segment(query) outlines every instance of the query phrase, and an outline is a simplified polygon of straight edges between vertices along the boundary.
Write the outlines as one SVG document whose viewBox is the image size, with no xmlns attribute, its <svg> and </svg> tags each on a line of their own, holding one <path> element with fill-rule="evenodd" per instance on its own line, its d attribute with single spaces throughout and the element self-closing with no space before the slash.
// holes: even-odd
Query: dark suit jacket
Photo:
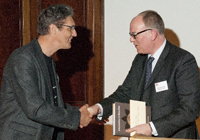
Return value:
<svg viewBox="0 0 200 140">
<path fill-rule="evenodd" d="M 10 56 L 7 62 L 3 72 L 3 76 L 0 95 L 0 140 L 47 140 L 51 138 L 53 133 L 54 127 L 62 128 L 66 128 L 76 130 L 78 127 L 80 119 L 80 113 L 78 107 L 73 107 L 67 104 L 65 108 L 62 98 L 61 93 L 59 88 L 57 75 L 54 68 L 54 72 L 56 81 L 58 98 L 58 107 L 54 106 L 52 89 L 51 82 L 45 59 L 40 46 L 36 38 L 28 44 L 15 50 Z M 58 135 L 58 140 L 64 140 L 64 133 L 62 130 Z"/>
<path fill-rule="evenodd" d="M 152 121 L 156 128 L 159 137 L 191 138 L 196 138 L 196 126 L 195 121 L 199 115 L 199 99 L 200 95 L 199 88 L 199 72 L 197 64 L 194 57 L 188 52 L 180 48 L 173 45 L 167 41 L 166 45 L 155 67 L 148 84 L 144 90 L 145 70 L 147 58 L 147 55 L 137 54 L 132 64 L 132 66 L 125 80 L 121 86 L 110 96 L 106 98 L 100 102 L 103 108 L 104 113 L 103 119 L 107 118 L 112 112 L 112 103 L 117 102 L 122 102 L 129 103 L 129 99 L 136 100 L 141 100 L 146 101 L 147 105 L 151 106 L 152 116 Z M 167 81 L 168 86 L 168 90 L 156 92 L 155 88 L 155 84 L 163 81 Z"/>
</svg>

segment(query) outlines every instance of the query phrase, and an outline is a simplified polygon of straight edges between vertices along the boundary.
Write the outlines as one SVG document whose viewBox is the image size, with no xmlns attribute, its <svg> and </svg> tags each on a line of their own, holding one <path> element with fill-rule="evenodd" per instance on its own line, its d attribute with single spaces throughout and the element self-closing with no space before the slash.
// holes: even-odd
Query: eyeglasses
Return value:
<svg viewBox="0 0 200 140">
<path fill-rule="evenodd" d="M 75 28 L 75 26 L 73 25 L 71 26 L 67 25 L 63 25 L 61 26 L 69 27 L 71 29 L 69 30 L 74 30 Z"/>
<path fill-rule="evenodd" d="M 136 38 L 136 36 L 140 34 L 149 30 L 153 30 L 151 29 L 147 29 L 142 31 L 141 31 L 137 33 L 129 33 L 129 35 L 133 37 L 135 40 Z"/>
</svg>

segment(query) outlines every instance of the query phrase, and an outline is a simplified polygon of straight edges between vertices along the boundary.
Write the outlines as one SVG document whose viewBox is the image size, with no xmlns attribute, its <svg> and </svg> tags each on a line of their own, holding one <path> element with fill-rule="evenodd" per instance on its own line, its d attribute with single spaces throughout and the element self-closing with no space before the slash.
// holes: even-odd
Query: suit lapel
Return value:
<svg viewBox="0 0 200 140">
<path fill-rule="evenodd" d="M 131 97 L 136 100 L 140 100 L 141 97 L 143 93 L 144 87 L 145 74 L 146 66 L 147 58 L 148 58 L 147 56 L 149 55 L 146 55 L 139 58 L 140 61 L 138 62 L 139 66 L 138 65 L 139 72 L 136 74 L 139 75 L 135 77 L 139 77 L 135 79 L 137 80 L 140 79 L 139 84 L 138 82 L 138 87 L 136 88 L 133 89 L 137 89 L 137 94 L 135 95 L 136 94 L 132 94 L 135 96 Z M 135 87 L 135 85 L 132 86 Z"/>
<path fill-rule="evenodd" d="M 167 42 L 164 49 L 159 58 L 153 72 L 147 85 L 145 89 L 149 87 L 149 86 L 154 80 L 162 68 L 165 63 L 165 60 L 169 52 L 170 48 L 169 42 L 167 40 Z"/>
<path fill-rule="evenodd" d="M 37 61 L 39 64 L 44 76 L 48 87 L 49 93 L 49 97 L 46 97 L 46 93 L 42 93 L 44 97 L 49 98 L 50 96 L 51 103 L 55 102 L 53 100 L 53 93 L 51 81 L 48 68 L 47 65 L 44 55 L 38 42 L 39 41 L 35 41 L 35 43 L 36 43 L 34 47 L 35 47 L 35 54 Z M 54 61 L 52 62 L 54 75 L 55 76 L 55 80 L 57 88 L 56 87 L 58 99 L 58 106 L 63 107 L 64 105 L 62 98 L 61 92 L 59 86 L 57 74 L 55 69 L 55 65 Z"/>
<path fill-rule="evenodd" d="M 55 67 L 55 63 L 56 62 L 52 61 L 54 76 L 54 77 L 57 89 L 56 87 L 56 89 L 58 100 L 58 106 L 60 107 L 64 107 L 64 102 L 63 104 L 62 96 L 59 85 L 59 78 L 56 72 L 55 68 L 56 66 Z"/>
<path fill-rule="evenodd" d="M 44 55 L 38 42 L 36 38 L 34 41 L 35 44 L 33 46 L 33 51 L 35 52 L 36 60 L 39 66 L 40 67 L 43 74 L 45 78 L 44 80 L 46 81 L 48 88 L 48 89 L 52 89 L 50 76 L 49 73 L 47 65 L 45 60 Z M 52 90 L 49 90 L 50 96 L 50 100 L 53 101 L 53 95 Z M 43 97 L 47 98 L 46 95 L 46 93 L 42 93 Z"/>
</svg>

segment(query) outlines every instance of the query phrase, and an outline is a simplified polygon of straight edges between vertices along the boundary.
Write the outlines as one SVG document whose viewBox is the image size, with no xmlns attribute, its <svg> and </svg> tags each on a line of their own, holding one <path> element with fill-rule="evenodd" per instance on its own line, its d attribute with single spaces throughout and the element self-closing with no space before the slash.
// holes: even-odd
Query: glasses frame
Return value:
<svg viewBox="0 0 200 140">
<path fill-rule="evenodd" d="M 74 30 L 75 28 L 75 26 L 73 25 L 71 26 L 67 25 L 63 25 L 61 26 L 69 27 L 71 29 L 69 30 Z"/>
<path fill-rule="evenodd" d="M 153 29 L 146 29 L 144 30 L 143 30 L 137 33 L 131 33 L 130 31 L 129 35 L 133 37 L 135 40 L 136 38 L 136 36 L 142 33 Z"/>
</svg>

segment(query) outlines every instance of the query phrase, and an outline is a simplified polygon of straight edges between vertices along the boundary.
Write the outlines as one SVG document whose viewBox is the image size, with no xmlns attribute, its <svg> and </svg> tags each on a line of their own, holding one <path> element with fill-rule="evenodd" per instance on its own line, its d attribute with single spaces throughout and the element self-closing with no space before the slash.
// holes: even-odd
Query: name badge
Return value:
<svg viewBox="0 0 200 140">
<path fill-rule="evenodd" d="M 163 91 L 168 90 L 168 86 L 167 81 L 163 81 L 161 82 L 155 83 L 155 86 L 156 92 L 160 92 Z"/>
</svg>

